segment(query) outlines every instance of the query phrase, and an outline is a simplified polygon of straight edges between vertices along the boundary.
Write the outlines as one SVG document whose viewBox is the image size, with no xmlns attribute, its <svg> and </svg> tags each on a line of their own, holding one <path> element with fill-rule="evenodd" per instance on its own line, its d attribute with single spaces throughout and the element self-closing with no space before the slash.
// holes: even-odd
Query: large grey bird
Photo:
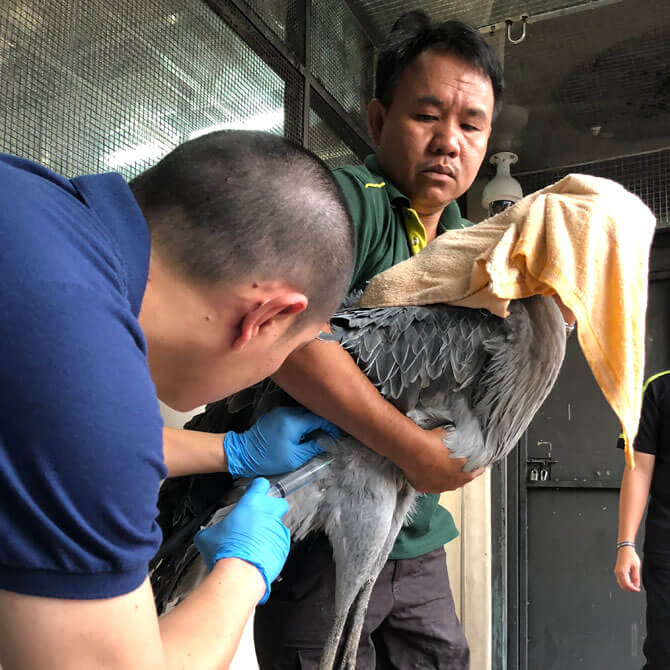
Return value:
<svg viewBox="0 0 670 670">
<path fill-rule="evenodd" d="M 322 337 L 341 343 L 384 397 L 424 429 L 447 427 L 444 442 L 454 457 L 466 458 L 468 470 L 488 465 L 504 457 L 514 446 L 555 383 L 564 356 L 566 335 L 561 312 L 551 298 L 537 296 L 511 302 L 509 316 L 503 319 L 481 310 L 439 305 L 367 309 L 342 309 L 331 320 L 332 335 Z M 317 479 L 291 496 L 291 509 L 284 519 L 296 541 L 322 529 L 330 540 L 336 567 L 335 618 L 323 653 L 320 669 L 354 668 L 361 630 L 372 587 L 418 495 L 397 466 L 345 434 L 337 439 L 324 439 L 323 447 L 334 458 L 330 466 L 319 471 Z M 204 577 L 204 567 L 190 541 L 200 525 L 208 522 L 229 497 L 221 493 L 231 486 L 223 477 L 200 476 L 167 483 L 160 495 L 161 524 L 167 537 L 152 575 L 159 611 L 164 611 L 185 596 Z M 210 407 L 188 427 L 209 431 L 244 430 L 270 408 L 294 402 L 268 379 Z"/>
</svg>

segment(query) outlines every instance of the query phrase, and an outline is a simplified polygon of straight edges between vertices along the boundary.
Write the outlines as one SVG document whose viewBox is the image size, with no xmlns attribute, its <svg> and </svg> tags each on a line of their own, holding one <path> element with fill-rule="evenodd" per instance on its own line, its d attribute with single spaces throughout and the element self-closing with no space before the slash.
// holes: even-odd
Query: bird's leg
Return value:
<svg viewBox="0 0 670 670">
<path fill-rule="evenodd" d="M 369 579 L 365 582 L 354 603 L 354 607 L 349 614 L 350 627 L 344 645 L 340 667 L 343 670 L 355 670 L 358 647 L 360 642 L 360 638 L 372 590 L 379 574 L 378 571 L 374 578 Z"/>
<path fill-rule="evenodd" d="M 343 612 L 345 613 L 335 615 L 333 624 L 329 632 L 319 664 L 319 670 L 333 670 L 339 646 L 339 642 L 347 619 L 348 611 Z"/>
<path fill-rule="evenodd" d="M 335 613 L 334 622 L 325 645 L 319 670 L 330 670 L 335 666 L 337 655 L 352 605 L 358 599 L 368 580 L 374 582 L 381 568 L 379 557 L 387 542 L 396 507 L 397 487 L 395 481 L 371 470 L 367 485 L 359 485 L 357 479 L 352 482 L 355 486 L 346 491 L 329 490 L 327 494 L 333 497 L 325 529 L 332 546 L 336 572 L 335 589 Z M 369 595 L 361 603 L 363 615 L 367 606 Z M 355 476 L 363 478 L 362 467 Z M 360 635 L 360 628 L 356 633 L 356 646 Z M 345 640 L 351 638 L 347 633 Z"/>
<path fill-rule="evenodd" d="M 416 498 L 416 492 L 407 485 L 398 495 L 396 506 L 393 517 L 392 524 L 385 542 L 371 571 L 354 603 L 353 609 L 350 613 L 350 626 L 344 642 L 341 669 L 346 670 L 355 670 L 357 653 L 361 634 L 372 590 L 380 573 L 386 562 L 398 535 Z"/>
<path fill-rule="evenodd" d="M 354 612 L 361 611 L 361 625 L 368 605 L 370 593 L 381 568 L 377 569 L 378 559 L 377 554 L 373 554 L 371 562 L 369 554 L 364 561 L 348 560 L 343 563 L 342 557 L 335 554 L 336 572 L 335 617 L 327 639 L 319 665 L 319 670 L 331 670 L 336 667 L 343 667 L 337 662 L 339 650 L 342 646 L 341 642 L 343 637 L 345 650 L 350 646 L 351 634 L 355 634 L 354 662 L 360 634 L 360 626 L 357 632 L 350 627 L 345 634 L 345 628 L 351 617 L 352 607 Z"/>
</svg>

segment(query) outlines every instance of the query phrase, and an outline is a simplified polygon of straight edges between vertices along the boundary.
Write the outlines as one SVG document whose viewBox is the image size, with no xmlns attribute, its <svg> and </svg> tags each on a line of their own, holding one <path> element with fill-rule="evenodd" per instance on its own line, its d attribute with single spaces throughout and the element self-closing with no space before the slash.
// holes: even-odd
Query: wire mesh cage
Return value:
<svg viewBox="0 0 670 670">
<path fill-rule="evenodd" d="M 502 22 L 508 19 L 519 20 L 522 15 L 533 15 L 582 6 L 593 5 L 593 0 L 472 0 L 466 3 L 459 0 L 416 0 L 408 2 L 407 0 L 361 0 L 361 4 L 377 35 L 382 37 L 387 35 L 396 19 L 403 13 L 412 10 L 423 10 L 437 22 L 449 20 L 460 20 L 479 28 Z"/>
<path fill-rule="evenodd" d="M 670 227 L 670 185 L 667 178 L 670 173 L 670 150 L 666 150 L 647 154 L 545 171 L 517 176 L 524 193 L 532 193 L 559 180 L 570 173 L 578 173 L 607 178 L 616 181 L 643 200 L 656 216 L 658 228 Z"/>
<path fill-rule="evenodd" d="M 309 120 L 309 140 L 308 145 L 309 149 L 315 153 L 332 169 L 345 165 L 358 164 L 362 162 L 356 154 L 330 127 L 327 123 L 314 109 L 310 109 Z"/>
<path fill-rule="evenodd" d="M 280 39 L 286 42 L 286 36 L 290 5 L 296 3 L 292 3 L 287 0 L 245 0 L 246 5 L 251 8 Z"/>
<path fill-rule="evenodd" d="M 244 0 L 245 4 L 257 15 L 272 32 L 298 55 L 303 60 L 305 27 L 304 22 L 306 0 Z"/>
<path fill-rule="evenodd" d="M 146 168 L 179 143 L 209 130 L 228 128 L 259 129 L 281 134 L 287 129 L 286 96 L 300 95 L 300 87 L 289 75 L 282 76 L 200 0 L 120 0 L 116 3 L 43 0 L 0 5 L 0 97 L 4 102 L 4 112 L 0 117 L 0 150 L 31 158 L 67 175 L 114 170 L 129 178 Z"/>
<path fill-rule="evenodd" d="M 364 132 L 365 126 L 363 115 L 366 105 L 372 94 L 374 47 L 345 2 L 334 3 L 329 0 L 312 0 L 312 23 L 311 52 L 312 72 L 330 94 L 337 100 L 357 126 Z"/>
</svg>

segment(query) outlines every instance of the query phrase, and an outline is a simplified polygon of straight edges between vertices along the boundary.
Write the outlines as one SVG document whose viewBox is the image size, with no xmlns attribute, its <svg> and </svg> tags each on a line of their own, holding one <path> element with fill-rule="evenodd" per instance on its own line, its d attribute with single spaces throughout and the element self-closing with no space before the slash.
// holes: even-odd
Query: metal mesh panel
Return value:
<svg viewBox="0 0 670 670">
<path fill-rule="evenodd" d="M 154 162 L 178 143 L 208 129 L 230 127 L 262 129 L 282 134 L 285 125 L 284 102 L 287 89 L 284 79 L 277 74 L 215 14 L 198 0 L 119 0 L 115 3 L 66 0 L 35 0 L 0 6 L 0 96 L 4 107 L 0 120 L 0 150 L 31 158 L 67 175 L 116 169 L 129 178 Z"/>
<path fill-rule="evenodd" d="M 667 177 L 670 172 L 670 150 L 655 153 L 600 162 L 516 176 L 522 187 L 524 193 L 531 193 L 555 182 L 570 173 L 579 173 L 608 178 L 618 182 L 642 199 L 656 215 L 658 227 L 670 227 L 670 184 Z"/>
<path fill-rule="evenodd" d="M 372 94 L 372 82 L 374 65 L 372 44 L 347 6 L 345 2 L 334 3 L 329 0 L 313 0 L 312 9 L 312 33 L 311 40 L 312 72 L 325 88 L 342 106 L 361 130 L 365 131 L 363 111 Z"/>
<path fill-rule="evenodd" d="M 404 0 L 362 0 L 361 4 L 375 30 L 382 35 L 387 35 L 396 19 L 405 12 L 418 9 L 425 11 L 435 23 L 454 19 L 464 21 L 477 27 L 489 26 L 509 18 L 516 20 L 523 14 L 532 16 L 556 10 L 592 4 L 592 0 L 474 0 L 467 2 L 460 0 L 416 0 L 408 2 Z"/>
<path fill-rule="evenodd" d="M 304 35 L 303 22 L 304 24 L 302 3 L 295 0 L 243 0 L 279 38 L 286 43 L 292 46 L 299 47 L 300 36 Z"/>
<path fill-rule="evenodd" d="M 349 146 L 333 132 L 326 122 L 311 108 L 309 118 L 309 149 L 315 153 L 333 169 L 344 165 L 359 164 L 362 162 Z"/>
<path fill-rule="evenodd" d="M 670 54 L 670 31 L 667 27 L 657 27 L 646 33 L 623 41 L 599 53 L 596 58 L 575 68 L 566 78 L 557 92 L 557 102 L 564 108 L 566 116 L 577 129 L 591 129 L 595 136 L 638 140 L 670 133 L 670 70 L 667 65 Z"/>
<path fill-rule="evenodd" d="M 647 153 L 670 147 L 670 34 L 670 3 L 665 0 L 627 0 L 602 6 L 598 9 L 554 18 L 530 25 L 527 39 L 519 45 L 505 44 L 504 56 L 506 86 L 505 104 L 489 145 L 490 151 L 511 150 L 520 155 L 516 172 L 533 172 L 554 166 L 591 163 L 614 157 Z M 521 112 L 525 112 L 527 123 L 521 123 Z"/>
</svg>

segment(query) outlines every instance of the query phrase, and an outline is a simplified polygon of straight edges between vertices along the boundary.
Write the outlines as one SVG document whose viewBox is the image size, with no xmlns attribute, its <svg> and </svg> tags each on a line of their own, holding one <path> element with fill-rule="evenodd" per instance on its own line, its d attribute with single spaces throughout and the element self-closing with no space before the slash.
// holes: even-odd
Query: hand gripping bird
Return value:
<svg viewBox="0 0 670 670">
<path fill-rule="evenodd" d="M 509 317 L 502 319 L 486 311 L 442 305 L 340 310 L 331 321 L 332 333 L 319 336 L 341 344 L 384 397 L 424 429 L 446 427 L 444 443 L 454 457 L 467 459 L 466 469 L 483 467 L 505 457 L 517 442 L 553 386 L 564 358 L 566 334 L 560 310 L 551 298 L 537 296 L 511 302 Z M 320 662 L 321 670 L 354 668 L 362 626 L 371 591 L 403 524 L 410 518 L 413 505 L 419 495 L 398 467 L 349 435 L 324 439 L 322 444 L 333 462 L 320 470 L 315 480 L 290 496 L 291 508 L 284 521 L 297 541 L 314 532 L 323 530 L 331 542 L 336 570 L 335 616 Z M 220 494 L 231 487 L 225 476 L 205 475 L 166 482 L 159 502 L 167 552 L 162 550 L 160 562 L 151 575 L 160 612 L 177 603 L 204 577 L 205 570 L 192 545 L 193 534 L 228 500 Z M 296 404 L 269 379 L 211 406 L 188 427 L 206 431 L 245 430 L 260 416 L 276 406 Z"/>
</svg>

